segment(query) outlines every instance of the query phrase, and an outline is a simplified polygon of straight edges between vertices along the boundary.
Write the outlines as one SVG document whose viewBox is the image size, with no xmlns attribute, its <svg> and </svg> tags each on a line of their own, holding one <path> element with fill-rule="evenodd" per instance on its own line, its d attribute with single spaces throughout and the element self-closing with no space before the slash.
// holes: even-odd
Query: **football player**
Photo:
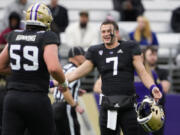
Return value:
<svg viewBox="0 0 180 135">
<path fill-rule="evenodd" d="M 61 86 L 65 98 L 71 106 L 75 107 L 77 104 L 73 99 L 71 94 L 68 88 L 68 85 L 61 67 L 58 57 L 58 48 L 59 42 L 58 38 L 55 33 L 49 30 L 50 25 L 52 21 L 52 16 L 50 11 L 45 4 L 36 3 L 30 6 L 26 12 L 26 30 L 16 30 L 12 32 L 8 35 L 8 43 L 5 48 L 0 55 L 0 73 L 4 74 L 11 73 L 9 79 L 7 88 L 8 88 L 7 96 L 5 97 L 3 115 L 3 120 L 2 135 L 23 135 L 26 127 L 32 135 L 54 135 L 54 123 L 51 104 L 47 94 L 48 93 L 50 76 L 49 73 L 56 79 Z"/>
<path fill-rule="evenodd" d="M 125 135 L 138 135 L 138 126 L 136 113 L 133 105 L 135 101 L 133 100 L 135 92 L 134 87 L 134 70 L 135 68 L 145 86 L 151 91 L 156 101 L 160 99 L 162 95 L 158 88 L 151 77 L 146 71 L 142 62 L 141 56 L 141 52 L 139 46 L 136 42 L 132 41 L 118 41 L 117 37 L 119 32 L 115 29 L 115 22 L 111 21 L 105 21 L 100 25 L 101 36 L 104 43 L 97 45 L 91 46 L 88 50 L 86 54 L 86 61 L 79 67 L 75 70 L 71 72 L 66 74 L 68 81 L 71 82 L 84 76 L 94 69 L 92 68 L 96 67 L 100 73 L 102 81 L 102 93 L 100 97 L 100 102 L 101 106 L 100 113 L 100 127 L 101 135 L 117 135 L 119 131 L 120 126 L 124 134 Z"/>
</svg>

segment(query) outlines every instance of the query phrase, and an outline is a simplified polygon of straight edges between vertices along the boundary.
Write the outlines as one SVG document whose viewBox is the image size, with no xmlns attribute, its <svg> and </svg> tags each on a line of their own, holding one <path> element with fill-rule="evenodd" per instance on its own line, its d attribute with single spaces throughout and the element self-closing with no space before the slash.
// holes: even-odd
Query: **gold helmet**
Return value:
<svg viewBox="0 0 180 135">
<path fill-rule="evenodd" d="M 158 130 L 163 126 L 165 118 L 164 112 L 162 108 L 163 107 L 158 106 L 154 100 L 153 98 L 147 97 L 140 103 L 140 104 L 137 110 L 138 117 L 137 118 L 138 123 L 143 127 L 145 131 L 149 132 L 153 132 Z"/>
<path fill-rule="evenodd" d="M 50 28 L 50 25 L 53 19 L 52 16 L 51 12 L 48 7 L 44 4 L 40 3 L 36 3 L 36 4 L 31 5 L 26 12 L 26 19 L 25 21 L 26 25 L 32 25 L 44 27 L 48 29 Z"/>
</svg>

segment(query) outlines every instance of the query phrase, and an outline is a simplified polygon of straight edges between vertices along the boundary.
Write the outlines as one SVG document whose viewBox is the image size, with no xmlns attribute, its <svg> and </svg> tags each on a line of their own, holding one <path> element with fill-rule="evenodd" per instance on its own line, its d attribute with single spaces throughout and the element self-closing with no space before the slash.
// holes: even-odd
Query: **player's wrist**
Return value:
<svg viewBox="0 0 180 135">
<path fill-rule="evenodd" d="M 66 78 L 64 82 L 60 84 L 63 88 L 68 88 L 68 86 L 69 84 L 67 79 Z"/>
<path fill-rule="evenodd" d="M 151 93 L 152 93 L 152 92 L 154 89 L 155 88 L 158 86 L 154 84 L 152 84 L 149 89 Z"/>
</svg>

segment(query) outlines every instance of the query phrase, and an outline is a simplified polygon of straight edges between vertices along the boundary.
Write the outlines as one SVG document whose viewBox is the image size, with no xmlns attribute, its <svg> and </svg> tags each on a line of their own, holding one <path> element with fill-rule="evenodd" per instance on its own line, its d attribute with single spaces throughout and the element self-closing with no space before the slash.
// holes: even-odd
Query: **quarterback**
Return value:
<svg viewBox="0 0 180 135">
<path fill-rule="evenodd" d="M 101 135 L 117 135 L 119 131 L 120 126 L 122 130 L 125 135 L 138 135 L 138 128 L 139 124 L 137 122 L 137 118 L 135 110 L 133 106 L 135 99 L 134 81 L 133 83 L 134 75 L 134 70 L 135 68 L 145 86 L 151 91 L 156 101 L 160 99 L 162 95 L 158 88 L 155 84 L 153 80 L 150 76 L 146 71 L 142 62 L 141 57 L 141 52 L 139 47 L 137 43 L 132 41 L 118 41 L 118 31 L 115 27 L 116 23 L 112 21 L 104 21 L 100 27 L 101 35 L 103 42 L 102 44 L 91 46 L 88 50 L 86 54 L 86 61 L 82 65 L 72 72 L 66 74 L 68 81 L 71 82 L 84 76 L 94 69 L 92 68 L 96 67 L 100 73 L 102 80 L 102 92 L 100 100 L 101 109 L 100 110 L 100 127 Z"/>
</svg>

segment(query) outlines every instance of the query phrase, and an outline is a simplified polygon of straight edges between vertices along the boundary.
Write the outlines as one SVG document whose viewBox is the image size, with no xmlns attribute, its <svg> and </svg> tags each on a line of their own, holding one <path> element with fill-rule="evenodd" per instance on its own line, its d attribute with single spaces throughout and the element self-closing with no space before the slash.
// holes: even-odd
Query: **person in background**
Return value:
<svg viewBox="0 0 180 135">
<path fill-rule="evenodd" d="M 96 29 L 89 21 L 89 15 L 87 11 L 81 11 L 79 14 L 79 22 L 76 22 L 69 25 L 66 30 L 65 35 L 67 42 L 66 42 L 69 47 L 77 46 L 81 46 L 83 49 L 87 50 L 87 48 L 98 43 L 99 41 L 99 33 Z"/>
<path fill-rule="evenodd" d="M 174 9 L 172 11 L 170 22 L 171 30 L 172 28 L 173 32 L 179 33 L 180 31 L 180 7 L 179 6 Z"/>
<path fill-rule="evenodd" d="M 0 29 L 1 32 L 4 28 L 7 28 L 9 24 L 8 22 L 8 18 L 12 12 L 15 12 L 19 14 L 20 15 L 20 19 L 23 20 L 25 19 L 25 16 L 24 11 L 28 10 L 27 9 L 31 4 L 31 2 L 27 0 L 14 0 L 14 1 L 10 3 L 6 8 L 5 6 L 5 10 L 4 14 L 5 13 L 0 26 L 1 26 Z M 21 23 L 20 26 L 23 30 L 25 26 L 24 23 Z"/>
<path fill-rule="evenodd" d="M 120 21 L 136 21 L 137 16 L 142 15 L 143 15 L 143 14 L 145 10 L 143 5 L 141 1 L 142 0 L 113 0 L 113 4 L 114 10 L 118 11 L 120 14 Z"/>
<path fill-rule="evenodd" d="M 56 33 L 59 38 L 60 38 L 61 33 L 64 32 L 69 23 L 68 15 L 68 11 L 67 10 L 64 6 L 60 5 L 58 5 L 58 1 L 60 0 L 51 0 L 50 4 L 48 6 L 50 9 L 52 13 L 53 19 L 52 23 L 51 24 L 51 30 Z M 61 41 L 60 39 L 60 43 L 61 45 Z"/>
<path fill-rule="evenodd" d="M 21 21 L 20 16 L 18 13 L 14 12 L 12 12 L 9 17 L 9 27 L 8 27 L 1 32 L 0 37 L 0 44 L 6 44 L 7 43 L 6 38 L 8 33 L 16 29 L 20 29 L 20 19 Z"/>
<path fill-rule="evenodd" d="M 131 32 L 129 35 L 131 40 L 133 40 L 139 43 L 141 46 L 142 47 L 150 45 L 158 46 L 159 45 L 158 40 L 155 33 L 151 31 L 151 28 L 149 22 L 147 18 L 143 16 L 138 16 L 137 19 L 137 26 L 135 30 L 136 31 Z"/>
<path fill-rule="evenodd" d="M 80 108 L 81 107 L 75 109 L 68 104 L 67 103 L 64 99 L 64 97 L 60 91 L 59 92 L 58 87 L 55 87 L 53 91 L 54 91 L 54 97 L 55 101 L 53 104 L 53 108 L 55 120 L 56 128 L 56 135 L 80 135 L 80 126 L 77 118 L 76 111 L 80 113 L 81 115 L 84 111 L 84 109 Z M 63 68 L 64 73 L 66 73 L 70 72 L 74 70 L 82 64 L 85 60 L 85 55 L 84 57 L 85 52 L 82 47 L 71 47 L 68 54 L 68 64 L 66 64 Z M 81 83 L 80 79 L 78 80 L 76 80 L 70 83 L 69 84 L 69 88 L 75 101 L 78 102 L 78 97 Z M 55 83 L 57 83 L 56 81 Z"/>
</svg>

